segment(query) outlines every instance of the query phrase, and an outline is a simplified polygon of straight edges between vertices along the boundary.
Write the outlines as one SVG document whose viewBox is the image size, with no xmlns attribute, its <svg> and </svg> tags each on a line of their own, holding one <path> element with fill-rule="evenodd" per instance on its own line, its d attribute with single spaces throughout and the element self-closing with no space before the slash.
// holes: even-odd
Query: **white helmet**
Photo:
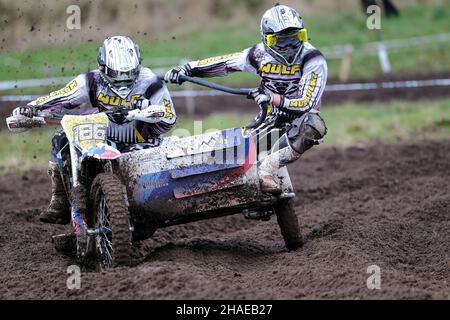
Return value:
<svg viewBox="0 0 450 320">
<path fill-rule="evenodd" d="M 304 27 L 303 20 L 297 11 L 290 7 L 283 5 L 277 5 L 266 11 L 262 18 L 260 28 L 262 40 L 268 53 L 272 55 L 276 59 L 282 63 L 289 65 L 293 64 L 301 51 L 304 42 L 308 41 L 307 31 Z"/>
<path fill-rule="evenodd" d="M 121 97 L 124 98 L 128 96 L 139 74 L 141 65 L 141 59 L 139 46 L 133 42 L 130 38 L 123 36 L 114 36 L 106 39 L 99 49 L 98 59 L 99 69 L 104 79 L 112 90 Z"/>
</svg>

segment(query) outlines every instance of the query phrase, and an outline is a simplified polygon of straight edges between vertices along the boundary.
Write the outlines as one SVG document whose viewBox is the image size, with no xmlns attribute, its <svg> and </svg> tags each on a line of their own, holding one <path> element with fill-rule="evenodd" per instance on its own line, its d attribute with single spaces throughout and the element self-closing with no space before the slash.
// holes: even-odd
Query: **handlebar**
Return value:
<svg viewBox="0 0 450 320">
<path fill-rule="evenodd" d="M 231 88 L 202 80 L 195 78 L 187 76 L 180 76 L 179 79 L 183 82 L 188 82 L 196 84 L 205 87 L 216 90 L 231 94 L 249 96 L 251 89 L 246 88 L 242 89 Z M 259 114 L 252 122 L 248 124 L 245 128 L 249 130 L 259 127 L 263 123 L 266 118 L 268 111 L 268 103 L 263 103 L 265 104 L 260 105 L 261 112 Z M 160 81 L 165 81 L 163 77 L 158 77 Z"/>
<path fill-rule="evenodd" d="M 248 96 L 251 90 L 251 89 L 246 88 L 240 89 L 232 88 L 205 81 L 203 80 L 187 76 L 181 76 L 178 78 L 182 81 L 186 81 L 189 82 L 205 87 L 224 92 L 231 94 Z"/>
<path fill-rule="evenodd" d="M 268 103 L 264 103 L 260 106 L 261 110 L 261 111 L 257 117 L 250 123 L 246 126 L 244 127 L 249 130 L 254 129 L 258 127 L 262 124 L 263 124 L 267 116 L 268 110 Z"/>
<path fill-rule="evenodd" d="M 38 112 L 36 116 L 32 118 L 22 117 L 11 117 L 7 118 L 8 128 L 14 132 L 22 132 L 33 127 L 59 122 L 63 118 L 64 114 L 52 113 L 44 110 L 48 107 L 44 105 L 36 108 Z M 185 76 L 180 76 L 180 80 L 190 82 L 205 87 L 236 95 L 243 95 L 248 96 L 251 90 L 252 89 L 240 89 L 232 88 L 205 81 L 196 78 Z M 249 130 L 257 128 L 263 123 L 267 116 L 269 103 L 265 103 L 260 105 L 261 110 L 257 117 L 252 122 L 245 126 L 245 129 Z M 102 111 L 106 114 L 117 115 L 126 117 L 131 110 L 120 108 L 114 108 L 114 109 Z M 157 77 L 162 81 L 164 81 L 164 77 Z"/>
<path fill-rule="evenodd" d="M 46 111 L 43 106 L 37 108 L 34 117 L 28 117 L 20 115 L 8 117 L 6 120 L 8 128 L 11 132 L 20 133 L 32 128 L 38 127 L 49 124 L 59 124 L 64 116 L 64 114 Z M 130 121 L 136 120 L 145 122 L 154 123 L 159 122 L 164 115 L 165 111 L 165 108 L 161 106 L 153 106 L 153 108 L 147 108 L 143 110 L 135 109 L 131 110 L 122 108 L 116 108 L 103 111 L 104 114 L 120 117 Z"/>
<path fill-rule="evenodd" d="M 39 127 L 46 124 L 45 118 L 36 116 L 31 118 L 30 117 L 22 116 L 12 116 L 7 118 L 6 117 L 6 121 L 8 129 L 12 132 L 16 133 L 20 133 L 32 128 Z"/>
<path fill-rule="evenodd" d="M 70 113 L 66 114 L 67 113 L 51 112 L 50 112 L 45 109 L 51 107 L 49 106 L 44 106 L 46 105 L 42 106 L 36 107 L 36 117 L 44 118 L 47 123 L 52 123 L 56 122 L 61 121 L 64 116 L 67 115 L 71 115 Z M 120 115 L 127 116 L 130 111 L 133 111 L 131 110 L 117 107 L 109 110 L 103 110 L 102 113 L 109 114 L 115 114 Z M 85 114 L 72 114 L 75 115 L 89 115 L 89 113 Z"/>
</svg>

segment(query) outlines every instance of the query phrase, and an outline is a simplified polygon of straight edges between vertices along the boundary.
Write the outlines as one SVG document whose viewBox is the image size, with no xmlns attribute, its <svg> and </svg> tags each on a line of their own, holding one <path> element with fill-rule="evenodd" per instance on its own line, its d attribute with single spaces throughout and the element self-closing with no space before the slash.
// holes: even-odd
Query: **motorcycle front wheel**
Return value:
<svg viewBox="0 0 450 320">
<path fill-rule="evenodd" d="M 96 176 L 92 184 L 91 191 L 91 204 L 94 226 L 97 233 L 95 237 L 95 258 L 98 264 L 101 269 L 107 269 L 118 266 L 129 266 L 131 263 L 132 241 L 132 235 L 130 227 L 130 222 L 126 196 L 123 185 L 119 178 L 113 174 L 109 173 L 103 173 Z"/>
</svg>

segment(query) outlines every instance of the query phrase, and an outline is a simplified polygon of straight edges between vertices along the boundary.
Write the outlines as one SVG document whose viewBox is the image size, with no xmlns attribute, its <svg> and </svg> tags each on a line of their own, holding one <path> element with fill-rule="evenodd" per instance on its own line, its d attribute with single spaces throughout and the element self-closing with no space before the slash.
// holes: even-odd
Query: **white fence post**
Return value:
<svg viewBox="0 0 450 320">
<path fill-rule="evenodd" d="M 342 58 L 339 76 L 339 80 L 342 81 L 347 81 L 349 78 L 351 66 L 352 55 L 354 50 L 352 44 L 347 44 L 349 45 L 345 45 L 344 50 L 344 54 L 343 52 Z"/>
<path fill-rule="evenodd" d="M 384 43 L 380 41 L 381 42 L 378 42 L 377 48 L 378 56 L 381 67 L 382 70 L 384 74 L 389 74 L 393 71 L 392 70 L 388 55 L 386 47 Z"/>
</svg>

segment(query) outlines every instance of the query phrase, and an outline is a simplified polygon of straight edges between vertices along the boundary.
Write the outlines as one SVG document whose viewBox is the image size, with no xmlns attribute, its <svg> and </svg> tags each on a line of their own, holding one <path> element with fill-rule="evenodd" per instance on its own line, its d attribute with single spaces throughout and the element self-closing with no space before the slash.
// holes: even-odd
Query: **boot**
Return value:
<svg viewBox="0 0 450 320">
<path fill-rule="evenodd" d="M 41 222 L 55 224 L 66 224 L 70 222 L 70 206 L 59 171 L 57 164 L 49 161 L 49 166 L 48 173 L 51 179 L 52 183 L 52 195 L 49 207 L 41 213 L 39 218 Z"/>
<path fill-rule="evenodd" d="M 261 163 L 259 167 L 259 174 L 261 189 L 264 192 L 275 194 L 280 192 L 280 188 L 277 177 L 278 171 L 281 167 L 296 160 L 302 155 L 290 147 L 292 146 L 288 146 L 268 155 Z"/>
</svg>

